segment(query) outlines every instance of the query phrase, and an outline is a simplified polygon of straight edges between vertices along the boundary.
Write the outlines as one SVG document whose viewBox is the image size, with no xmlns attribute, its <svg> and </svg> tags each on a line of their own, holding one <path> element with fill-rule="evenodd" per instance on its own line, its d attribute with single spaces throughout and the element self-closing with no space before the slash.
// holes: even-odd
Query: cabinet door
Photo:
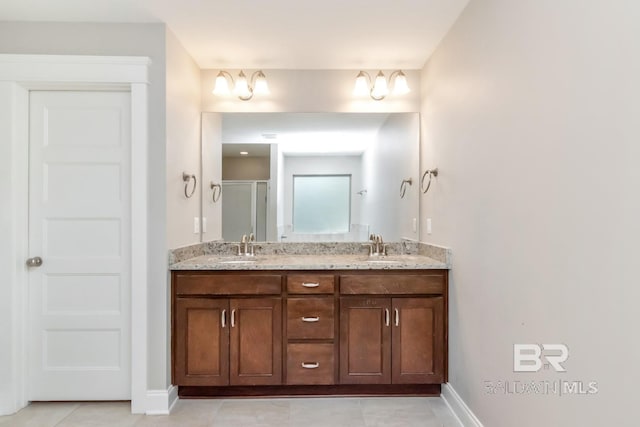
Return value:
<svg viewBox="0 0 640 427">
<path fill-rule="evenodd" d="M 388 298 L 340 297 L 340 384 L 389 384 L 391 380 L 391 347 L 390 306 L 392 301 Z"/>
<path fill-rule="evenodd" d="M 230 300 L 231 318 L 230 372 L 230 385 L 279 385 L 282 381 L 282 302 L 280 297 L 262 297 L 247 299 L 234 299 Z"/>
<path fill-rule="evenodd" d="M 431 298 L 393 298 L 392 303 L 393 310 L 392 357 L 392 380 L 394 384 L 438 383 L 444 382 L 444 323 L 443 312 L 444 304 L 442 296 Z"/>
<path fill-rule="evenodd" d="M 176 298 L 174 384 L 179 385 L 228 385 L 229 379 L 229 328 L 225 317 L 229 313 L 228 300 L 196 298 Z"/>
</svg>

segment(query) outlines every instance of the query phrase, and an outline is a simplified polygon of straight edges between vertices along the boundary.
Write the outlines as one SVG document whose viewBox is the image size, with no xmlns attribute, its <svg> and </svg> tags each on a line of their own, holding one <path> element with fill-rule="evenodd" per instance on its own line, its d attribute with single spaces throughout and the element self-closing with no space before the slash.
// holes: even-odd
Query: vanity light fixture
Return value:
<svg viewBox="0 0 640 427">
<path fill-rule="evenodd" d="M 392 93 L 395 95 L 402 95 L 408 93 L 410 90 L 408 86 L 406 76 L 402 70 L 395 70 L 390 74 L 388 82 L 382 71 L 379 71 L 374 80 L 366 71 L 360 71 L 357 75 L 353 94 L 356 96 L 364 96 L 368 95 L 373 99 L 377 101 L 384 99 L 389 93 L 389 85 L 393 80 L 393 89 Z"/>
<path fill-rule="evenodd" d="M 214 88 L 212 92 L 214 95 L 225 96 L 229 96 L 232 92 L 229 83 L 233 86 L 233 95 L 244 101 L 251 100 L 254 94 L 262 95 L 266 95 L 270 94 L 265 75 L 262 70 L 255 71 L 248 79 L 242 70 L 235 81 L 233 77 L 228 71 L 221 70 L 216 77 Z"/>
</svg>

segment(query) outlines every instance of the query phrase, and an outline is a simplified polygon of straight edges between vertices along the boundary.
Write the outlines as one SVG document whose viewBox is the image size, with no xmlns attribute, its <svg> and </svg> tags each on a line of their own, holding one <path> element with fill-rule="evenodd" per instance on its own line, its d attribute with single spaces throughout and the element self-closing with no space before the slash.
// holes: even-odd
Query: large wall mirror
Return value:
<svg viewBox="0 0 640 427">
<path fill-rule="evenodd" d="M 397 241 L 403 238 L 418 240 L 419 113 L 203 113 L 203 216 L 209 224 L 203 231 L 203 240 L 238 241 L 243 234 L 254 233 L 257 241 L 304 242 L 367 241 L 370 234 L 381 234 L 386 241 Z"/>
</svg>

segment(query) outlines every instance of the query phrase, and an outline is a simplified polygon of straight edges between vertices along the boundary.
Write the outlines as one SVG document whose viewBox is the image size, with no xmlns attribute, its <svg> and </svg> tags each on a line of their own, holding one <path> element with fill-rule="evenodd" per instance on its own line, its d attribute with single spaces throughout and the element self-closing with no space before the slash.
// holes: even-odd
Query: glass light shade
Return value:
<svg viewBox="0 0 640 427">
<path fill-rule="evenodd" d="M 385 97 L 389 92 L 386 80 L 384 74 L 380 71 L 377 75 L 374 84 L 374 86 L 371 92 L 371 96 L 375 99 L 381 99 Z"/>
<path fill-rule="evenodd" d="M 217 76 L 215 82 L 214 88 L 212 92 L 215 95 L 225 96 L 226 95 L 230 95 L 230 91 L 227 79 L 221 71 Z"/>
<path fill-rule="evenodd" d="M 405 74 L 401 71 L 397 74 L 397 75 L 394 82 L 394 88 L 393 93 L 396 95 L 402 95 L 407 93 L 411 91 L 410 90 L 408 86 Z"/>
<path fill-rule="evenodd" d="M 241 71 L 235 83 L 234 94 L 242 98 L 248 98 L 252 96 L 252 92 L 249 88 L 246 76 L 243 71 Z"/>
<path fill-rule="evenodd" d="M 262 71 L 259 71 L 255 82 L 254 93 L 260 95 L 266 95 L 270 94 L 270 90 L 269 90 L 265 75 Z"/>
<path fill-rule="evenodd" d="M 366 76 L 364 72 L 360 71 L 356 78 L 353 94 L 355 96 L 365 96 L 369 95 L 370 91 L 367 80 Z"/>
</svg>

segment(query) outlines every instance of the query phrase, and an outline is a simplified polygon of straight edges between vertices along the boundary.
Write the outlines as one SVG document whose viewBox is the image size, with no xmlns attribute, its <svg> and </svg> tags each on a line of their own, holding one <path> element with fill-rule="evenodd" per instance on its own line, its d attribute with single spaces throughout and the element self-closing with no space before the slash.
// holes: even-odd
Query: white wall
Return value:
<svg viewBox="0 0 640 427">
<path fill-rule="evenodd" d="M 637 239 L 640 235 L 640 168 L 636 167 L 640 154 L 640 58 L 638 54 L 640 4 L 629 1 L 589 2 L 574 0 L 487 0 L 471 2 L 422 72 L 423 168 L 439 167 L 441 173 L 427 196 L 422 198 L 423 219 L 433 217 L 433 235 L 422 234 L 421 239 L 453 247 L 454 256 L 450 292 L 450 383 L 485 425 L 493 427 L 532 426 L 636 426 L 640 347 L 636 329 L 640 323 Z M 599 393 L 593 396 L 493 395 L 486 393 L 485 381 L 536 381 L 543 380 L 598 381 Z M 531 374 L 513 373 L 513 343 L 565 343 L 571 352 L 564 375 L 549 370 Z"/>
<path fill-rule="evenodd" d="M 167 28 L 166 33 L 166 212 L 167 248 L 174 248 L 200 242 L 200 233 L 194 233 L 194 218 L 201 218 L 201 200 L 203 193 L 201 178 L 200 111 L 201 95 L 200 69 L 193 60 L 172 32 Z M 153 348 L 148 359 L 149 383 L 161 389 L 166 388 L 171 382 L 171 330 L 170 311 L 171 307 L 170 288 L 170 278 L 167 271 L 167 277 L 164 283 L 158 285 L 153 296 L 155 303 L 148 306 L 150 322 L 149 333 L 149 342 L 157 346 Z M 185 184 L 182 178 L 182 172 L 196 175 L 198 179 L 196 190 L 191 198 L 185 198 Z M 156 373 L 165 372 L 165 377 L 156 377 Z M 157 357 L 161 349 L 166 357 Z"/>
<path fill-rule="evenodd" d="M 264 157 L 223 157 L 222 164 L 222 180 L 269 180 L 270 178 L 271 165 L 270 158 L 266 156 Z"/>
<path fill-rule="evenodd" d="M 386 99 L 376 102 L 368 98 L 362 99 L 354 98 L 352 94 L 358 70 L 268 70 L 264 69 L 271 94 L 267 96 L 255 96 L 251 101 L 242 101 L 235 97 L 223 97 L 215 96 L 211 93 L 218 70 L 202 70 L 202 103 L 203 111 L 216 112 L 418 112 L 420 107 L 420 79 L 418 70 L 404 70 L 409 86 L 412 90 L 409 94 L 398 96 L 389 95 Z M 240 70 L 228 70 L 235 77 Z M 391 73 L 383 69 L 387 76 Z"/>
<path fill-rule="evenodd" d="M 15 308 L 23 303 L 14 289 L 23 277 L 16 277 L 17 265 L 23 266 L 24 260 L 17 257 L 13 247 L 25 248 L 20 253 L 26 252 L 28 236 L 22 235 L 26 225 L 14 213 L 14 207 L 23 200 L 19 193 L 19 183 L 28 177 L 25 165 L 14 164 L 14 158 L 27 158 L 27 149 L 21 152 L 12 145 L 21 124 L 12 114 L 19 109 L 14 107 L 18 98 L 16 86 L 11 82 L 0 82 L 0 149 L 0 348 L 0 414 L 10 414 L 19 409 L 17 400 L 24 401 L 24 392 L 20 380 L 24 367 L 24 361 L 19 358 L 19 352 L 14 343 L 21 340 L 13 334 L 20 322 L 19 313 Z"/>
<path fill-rule="evenodd" d="M 368 191 L 362 198 L 362 222 L 371 225 L 371 233 L 380 234 L 387 241 L 398 241 L 402 238 L 418 239 L 417 227 L 413 230 L 413 218 L 418 222 L 419 172 L 419 114 L 391 114 L 378 131 L 375 141 L 362 156 L 363 187 Z M 404 179 L 412 179 L 412 185 L 407 185 L 404 198 L 400 199 L 400 185 Z"/>
<path fill-rule="evenodd" d="M 149 297 L 148 304 L 151 309 L 149 316 L 149 359 L 148 388 L 153 389 L 165 389 L 169 382 L 165 368 L 167 361 L 156 362 L 167 353 L 166 330 L 166 313 L 156 316 L 166 309 L 167 276 L 166 191 L 165 183 L 166 163 L 165 50 L 165 24 L 131 24 L 0 22 L 0 53 L 27 54 L 56 54 L 134 56 L 147 56 L 151 58 L 149 96 L 149 154 L 148 165 L 149 175 L 148 206 L 150 214 L 148 220 L 149 250 L 148 257 Z M 0 300 L 11 297 L 5 294 L 6 288 L 0 286 Z M 0 335 L 5 336 L 5 327 L 8 323 L 0 322 Z M 2 315 L 12 316 L 10 312 Z"/>
<path fill-rule="evenodd" d="M 221 184 L 222 180 L 222 114 L 218 113 L 202 113 L 202 140 L 201 144 L 202 156 L 202 173 L 201 177 L 203 194 L 202 199 L 202 217 L 207 219 L 207 229 L 205 233 L 203 230 L 202 237 L 203 241 L 219 240 L 222 239 L 222 211 L 221 206 L 224 196 L 223 194 L 215 203 L 213 200 L 213 194 L 210 183 Z"/>
<path fill-rule="evenodd" d="M 182 178 L 182 173 L 195 174 L 199 179 L 201 175 L 200 146 L 200 98 L 201 92 L 200 69 L 171 31 L 167 29 L 166 40 L 166 109 L 167 149 L 166 176 L 167 200 L 167 239 L 169 249 L 200 242 L 200 233 L 194 233 L 194 217 L 200 217 L 200 201 L 202 183 L 198 182 L 194 195 L 190 198 L 186 198 L 184 192 L 185 183 Z"/>
</svg>

